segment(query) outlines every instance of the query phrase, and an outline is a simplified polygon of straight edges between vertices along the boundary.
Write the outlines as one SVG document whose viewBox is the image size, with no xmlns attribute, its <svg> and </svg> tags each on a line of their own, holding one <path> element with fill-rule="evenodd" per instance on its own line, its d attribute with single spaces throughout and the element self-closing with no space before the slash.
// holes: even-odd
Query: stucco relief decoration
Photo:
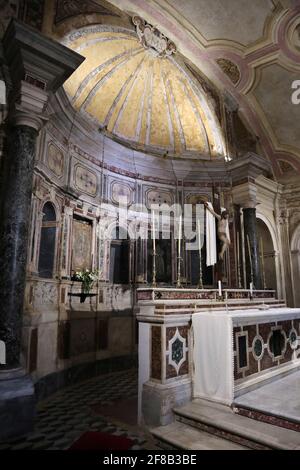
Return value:
<svg viewBox="0 0 300 470">
<path fill-rule="evenodd" d="M 174 43 L 171 41 L 158 30 L 154 27 L 146 22 L 141 18 L 135 15 L 132 19 L 133 23 L 136 27 L 136 31 L 140 42 L 145 49 L 150 51 L 154 56 L 162 58 L 170 56 L 175 53 L 176 53 L 177 49 Z"/>
<path fill-rule="evenodd" d="M 188 348 L 186 346 L 186 339 L 181 336 L 177 327 L 175 335 L 169 340 L 168 347 L 168 364 L 174 367 L 176 371 L 177 376 L 183 363 L 186 361 Z"/>
<path fill-rule="evenodd" d="M 146 198 L 146 202 L 147 208 L 149 208 L 150 209 L 152 204 L 160 204 L 158 205 L 165 204 L 172 205 L 173 201 L 173 199 L 172 194 L 166 191 L 149 190 L 147 193 Z"/>
<path fill-rule="evenodd" d="M 133 190 L 130 186 L 123 183 L 117 182 L 119 181 L 114 181 L 111 186 L 111 198 L 114 203 L 118 204 L 120 200 L 124 201 L 126 199 L 128 205 L 132 204 L 133 200 Z"/>
<path fill-rule="evenodd" d="M 84 193 L 94 197 L 96 195 L 97 191 L 97 178 L 96 174 L 87 169 L 87 168 L 80 165 L 77 165 L 75 169 L 75 175 L 74 180 L 76 188 Z"/>
<path fill-rule="evenodd" d="M 229 78 L 232 82 L 232 83 L 236 85 L 239 81 L 241 76 L 240 73 L 238 66 L 228 59 L 222 58 L 220 58 L 216 60 L 216 61 L 219 66 L 222 70 Z"/>
<path fill-rule="evenodd" d="M 57 177 L 61 177 L 63 173 L 64 167 L 64 156 L 62 151 L 57 147 L 53 144 L 52 143 L 48 146 L 47 159 L 47 163 L 49 168 Z"/>
<path fill-rule="evenodd" d="M 295 168 L 288 162 L 283 160 L 279 160 L 279 164 L 281 172 L 285 174 L 286 173 L 290 173 L 295 172 Z"/>
</svg>

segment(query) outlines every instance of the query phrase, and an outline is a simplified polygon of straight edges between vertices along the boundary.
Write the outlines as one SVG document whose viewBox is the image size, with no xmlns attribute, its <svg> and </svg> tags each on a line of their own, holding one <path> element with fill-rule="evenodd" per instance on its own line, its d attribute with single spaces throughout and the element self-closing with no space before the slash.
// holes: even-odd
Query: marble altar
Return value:
<svg viewBox="0 0 300 470">
<path fill-rule="evenodd" d="M 256 308 L 246 311 L 242 310 L 234 311 L 201 312 L 193 315 L 193 335 L 194 339 L 193 358 L 193 397 L 198 398 L 203 398 L 231 405 L 236 397 L 276 378 L 300 368 L 300 360 L 299 356 L 300 346 L 299 341 L 300 309 L 280 308 L 271 308 L 264 310 L 263 305 L 260 309 Z"/>
<path fill-rule="evenodd" d="M 173 421 L 173 408 L 188 402 L 197 396 L 206 398 L 231 405 L 235 397 L 269 380 L 297 369 L 300 365 L 297 354 L 299 349 L 298 341 L 300 324 L 300 309 L 289 309 L 282 300 L 276 298 L 275 291 L 236 289 L 223 290 L 221 297 L 217 289 L 141 288 L 137 290 L 138 307 L 137 318 L 139 322 L 139 421 L 151 425 L 165 425 Z"/>
</svg>

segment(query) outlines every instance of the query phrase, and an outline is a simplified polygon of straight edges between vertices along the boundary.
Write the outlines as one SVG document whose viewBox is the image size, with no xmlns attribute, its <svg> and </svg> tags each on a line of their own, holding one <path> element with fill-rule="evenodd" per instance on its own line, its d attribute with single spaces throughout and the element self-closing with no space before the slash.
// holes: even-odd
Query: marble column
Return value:
<svg viewBox="0 0 300 470">
<path fill-rule="evenodd" d="M 251 265 L 252 263 L 253 281 L 255 289 L 261 289 L 261 280 L 260 267 L 259 252 L 257 235 L 256 214 L 256 209 L 253 207 L 248 207 L 243 209 L 244 229 L 245 250 L 246 258 L 246 266 L 247 288 L 250 284 L 251 280 Z M 251 257 L 251 261 L 250 263 L 249 255 L 248 240 L 249 240 L 250 249 Z"/>
<path fill-rule="evenodd" d="M 23 303 L 25 288 L 28 237 L 33 171 L 35 155 L 36 138 L 38 134 L 37 130 L 31 127 L 23 125 L 19 126 L 13 125 L 8 128 L 6 157 L 4 163 L 0 227 L 0 254 L 1 264 L 0 277 L 1 293 L 0 314 L 0 335 L 6 345 L 6 367 L 11 368 L 19 365 Z"/>
<path fill-rule="evenodd" d="M 3 38 L 4 61 L 10 76 L 10 91 L 8 97 L 8 122 L 6 126 L 2 173 L 0 213 L 0 257 L 1 261 L 0 278 L 0 339 L 4 341 L 6 352 L 6 364 L 0 366 L 0 440 L 24 434 L 33 428 L 35 409 L 35 399 L 33 382 L 20 361 L 23 309 L 26 275 L 31 198 L 36 142 L 39 131 L 47 120 L 46 111 L 48 100 L 82 62 L 84 58 L 63 46 L 43 36 L 34 30 L 12 19 Z"/>
</svg>

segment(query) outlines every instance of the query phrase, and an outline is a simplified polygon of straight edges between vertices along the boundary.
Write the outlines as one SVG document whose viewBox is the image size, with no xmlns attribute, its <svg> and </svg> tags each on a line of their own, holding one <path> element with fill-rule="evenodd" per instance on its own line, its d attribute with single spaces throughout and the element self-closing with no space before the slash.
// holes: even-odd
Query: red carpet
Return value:
<svg viewBox="0 0 300 470">
<path fill-rule="evenodd" d="M 133 441 L 125 437 L 102 433 L 103 432 L 85 432 L 81 437 L 72 444 L 69 450 L 110 450 L 108 451 L 128 450 L 134 445 Z"/>
</svg>

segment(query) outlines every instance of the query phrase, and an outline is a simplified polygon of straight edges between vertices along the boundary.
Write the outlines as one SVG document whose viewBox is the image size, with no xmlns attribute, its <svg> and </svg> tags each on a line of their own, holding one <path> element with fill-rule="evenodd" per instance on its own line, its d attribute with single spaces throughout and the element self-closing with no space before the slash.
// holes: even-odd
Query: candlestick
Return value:
<svg viewBox="0 0 300 470">
<path fill-rule="evenodd" d="M 219 297 L 223 296 L 222 295 L 222 287 L 221 282 L 219 279 L 218 283 Z"/>
<path fill-rule="evenodd" d="M 264 256 L 264 252 L 263 241 L 262 236 L 260 240 L 261 248 L 261 262 L 262 266 L 263 282 L 263 289 L 266 290 L 266 286 L 265 271 Z"/>
<path fill-rule="evenodd" d="M 200 223 L 200 219 L 198 219 L 198 236 L 199 254 L 199 288 L 202 289 L 203 289 L 202 268 L 202 256 L 201 247 L 201 234 Z"/>
<path fill-rule="evenodd" d="M 238 275 L 238 287 L 241 288 L 241 281 L 240 264 L 240 255 L 239 232 L 237 232 L 237 257 Z"/>
<path fill-rule="evenodd" d="M 152 282 L 153 286 L 156 286 L 156 243 L 155 236 L 156 238 L 155 231 L 155 222 L 154 211 L 152 211 L 152 234 L 153 244 L 153 248 L 152 265 L 153 263 L 152 270 Z"/>
<path fill-rule="evenodd" d="M 178 244 L 178 256 L 180 259 L 181 253 L 181 247 L 182 231 L 182 217 L 180 214 L 179 223 L 179 227 Z"/>
<path fill-rule="evenodd" d="M 156 249 L 155 232 L 155 220 L 154 211 L 152 211 L 152 231 L 153 247 L 153 248 L 154 253 Z"/>
<path fill-rule="evenodd" d="M 181 287 L 181 248 L 182 230 L 182 217 L 180 214 L 179 220 L 179 224 L 178 243 L 178 255 L 177 262 L 178 260 L 177 279 L 177 286 L 178 288 Z"/>
<path fill-rule="evenodd" d="M 250 285 L 250 294 L 252 298 L 253 292 L 253 282 L 251 282 Z"/>
</svg>

